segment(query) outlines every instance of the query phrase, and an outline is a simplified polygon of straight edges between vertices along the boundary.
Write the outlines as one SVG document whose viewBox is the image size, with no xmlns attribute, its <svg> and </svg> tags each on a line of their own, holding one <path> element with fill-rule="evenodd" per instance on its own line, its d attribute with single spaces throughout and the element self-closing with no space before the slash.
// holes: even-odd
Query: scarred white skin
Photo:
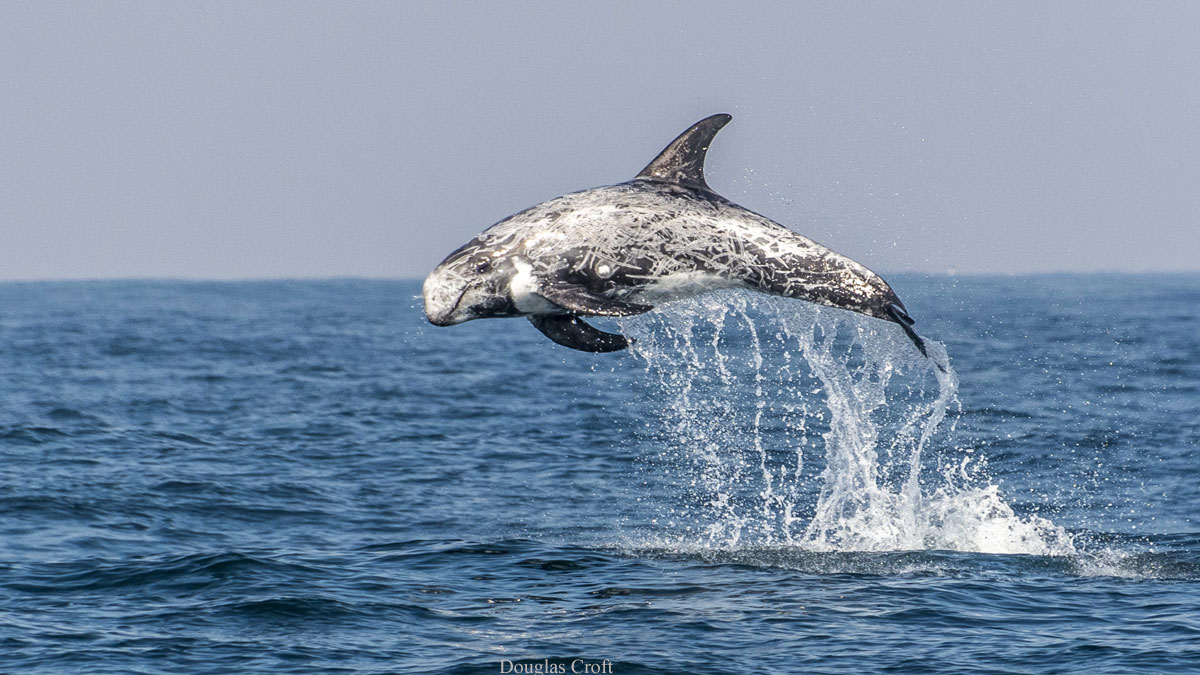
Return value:
<svg viewBox="0 0 1200 675">
<path fill-rule="evenodd" d="M 427 316 L 434 325 L 450 325 L 477 318 L 565 313 L 565 309 L 544 298 L 538 291 L 548 284 L 579 285 L 606 299 L 651 306 L 721 288 L 740 287 L 842 308 L 891 321 L 888 304 L 904 307 L 885 281 L 864 266 L 704 189 L 642 178 L 621 184 L 591 189 L 550 200 L 502 220 L 453 253 L 427 277 L 423 290 Z"/>
</svg>

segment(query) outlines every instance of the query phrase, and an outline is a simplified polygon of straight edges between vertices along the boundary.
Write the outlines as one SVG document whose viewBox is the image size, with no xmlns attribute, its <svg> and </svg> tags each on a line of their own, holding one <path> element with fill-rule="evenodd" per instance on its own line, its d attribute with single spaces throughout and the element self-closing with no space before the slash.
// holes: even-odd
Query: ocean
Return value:
<svg viewBox="0 0 1200 675">
<path fill-rule="evenodd" d="M 0 283 L 0 672 L 268 673 L 953 673 L 1198 672 L 1200 656 L 1200 275 L 1071 275 L 984 277 L 888 276 L 929 342 L 932 360 L 922 358 L 895 325 L 813 305 L 743 292 L 722 292 L 600 326 L 635 338 L 627 353 L 584 354 L 553 345 L 524 320 L 486 320 L 437 329 L 422 317 L 419 281 L 336 280 L 239 282 L 119 281 Z"/>
</svg>

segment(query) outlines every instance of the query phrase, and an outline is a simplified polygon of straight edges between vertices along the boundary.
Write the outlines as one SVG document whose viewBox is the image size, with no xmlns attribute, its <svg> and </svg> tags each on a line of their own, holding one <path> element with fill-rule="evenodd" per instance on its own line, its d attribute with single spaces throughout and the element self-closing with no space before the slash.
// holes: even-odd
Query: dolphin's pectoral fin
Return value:
<svg viewBox="0 0 1200 675">
<path fill-rule="evenodd" d="M 895 304 L 889 304 L 886 309 L 896 323 L 901 327 L 923 356 L 929 357 L 924 341 L 914 330 L 911 325 L 916 322 L 902 308 Z"/>
<path fill-rule="evenodd" d="M 600 331 L 574 315 L 564 314 L 532 315 L 528 318 L 534 326 L 551 340 L 560 345 L 581 351 L 599 353 L 613 352 L 626 349 L 631 342 L 622 335 Z"/>
<path fill-rule="evenodd" d="M 626 302 L 609 298 L 596 293 L 581 285 L 569 283 L 545 283 L 538 287 L 536 293 L 551 302 L 565 309 L 578 314 L 605 316 L 630 316 L 644 313 L 652 310 L 653 306 Z"/>
</svg>

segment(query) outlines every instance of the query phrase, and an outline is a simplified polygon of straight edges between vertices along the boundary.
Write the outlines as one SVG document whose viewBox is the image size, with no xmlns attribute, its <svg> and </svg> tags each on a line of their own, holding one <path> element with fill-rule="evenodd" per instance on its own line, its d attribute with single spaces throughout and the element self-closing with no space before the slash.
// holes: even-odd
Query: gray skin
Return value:
<svg viewBox="0 0 1200 675">
<path fill-rule="evenodd" d="M 696 123 L 673 141 L 633 181 L 577 192 L 546 201 L 500 221 L 449 255 L 425 280 L 423 290 L 426 315 L 433 325 L 447 326 L 474 319 L 525 316 L 555 343 L 584 351 L 607 352 L 626 348 L 630 342 L 621 335 L 599 331 L 583 321 L 582 316 L 628 316 L 650 311 L 655 305 L 721 288 L 744 288 L 844 309 L 898 324 L 923 354 L 927 352 L 899 298 L 884 280 L 864 266 L 716 194 L 706 184 L 703 173 L 704 158 L 713 137 L 732 117 L 716 114 Z"/>
</svg>

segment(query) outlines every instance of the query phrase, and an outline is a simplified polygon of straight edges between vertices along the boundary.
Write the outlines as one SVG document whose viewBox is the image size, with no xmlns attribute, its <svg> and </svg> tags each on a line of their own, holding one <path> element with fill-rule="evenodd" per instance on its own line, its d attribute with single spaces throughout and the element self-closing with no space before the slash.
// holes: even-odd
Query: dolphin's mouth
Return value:
<svg viewBox="0 0 1200 675">
<path fill-rule="evenodd" d="M 429 303 L 427 299 L 426 303 L 426 316 L 430 323 L 439 327 L 444 327 L 459 324 L 467 319 L 454 320 L 455 314 L 465 294 L 467 289 L 465 288 L 459 292 L 454 301 L 446 312 L 442 313 L 438 312 L 431 313 L 429 310 Z"/>
</svg>

